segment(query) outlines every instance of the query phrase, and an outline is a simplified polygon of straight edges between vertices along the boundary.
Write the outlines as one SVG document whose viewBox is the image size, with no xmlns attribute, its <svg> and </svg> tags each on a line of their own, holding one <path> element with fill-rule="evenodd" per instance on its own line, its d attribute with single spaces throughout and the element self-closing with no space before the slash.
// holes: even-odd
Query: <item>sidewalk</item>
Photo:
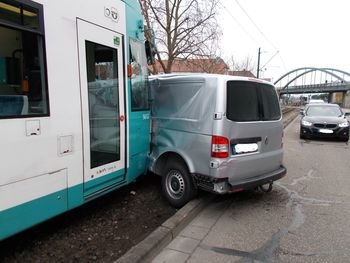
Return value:
<svg viewBox="0 0 350 263">
<path fill-rule="evenodd" d="M 198 262 L 229 262 L 235 259 L 232 254 L 228 255 L 223 254 L 219 255 L 215 252 L 216 248 L 207 244 L 214 244 L 219 245 L 223 242 L 217 239 L 217 235 L 218 231 L 223 234 L 231 231 L 228 229 L 232 229 L 232 224 L 226 224 L 222 222 L 228 220 L 226 212 L 233 200 L 229 198 L 221 198 L 219 197 L 210 203 L 203 211 L 199 213 L 185 229 L 181 231 L 177 237 L 166 247 L 162 250 L 160 254 L 154 258 L 152 262 L 159 263 L 167 262 L 165 263 Z M 237 257 L 238 260 L 241 257 Z"/>
</svg>

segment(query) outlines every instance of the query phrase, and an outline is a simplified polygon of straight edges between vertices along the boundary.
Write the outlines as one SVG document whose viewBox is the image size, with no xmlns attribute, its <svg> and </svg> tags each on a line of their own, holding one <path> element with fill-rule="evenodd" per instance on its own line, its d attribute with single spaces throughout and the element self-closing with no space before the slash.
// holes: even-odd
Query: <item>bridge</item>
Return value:
<svg viewBox="0 0 350 263">
<path fill-rule="evenodd" d="M 303 67 L 295 69 L 283 75 L 274 83 L 281 97 L 292 94 L 329 93 L 329 102 L 334 102 L 340 104 L 345 107 L 350 107 L 350 73 L 341 70 L 330 68 Z"/>
<path fill-rule="evenodd" d="M 292 94 L 313 93 L 325 93 L 342 92 L 346 92 L 350 90 L 350 82 L 348 83 L 338 83 L 334 83 L 316 84 L 312 84 L 287 87 L 284 89 L 278 91 L 280 91 L 280 95 L 288 94 Z"/>
</svg>

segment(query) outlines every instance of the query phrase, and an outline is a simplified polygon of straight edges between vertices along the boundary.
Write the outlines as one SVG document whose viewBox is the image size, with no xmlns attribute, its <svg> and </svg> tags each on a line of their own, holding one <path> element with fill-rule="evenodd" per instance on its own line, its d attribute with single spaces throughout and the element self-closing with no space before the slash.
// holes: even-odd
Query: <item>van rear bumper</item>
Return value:
<svg viewBox="0 0 350 263">
<path fill-rule="evenodd" d="M 278 169 L 272 172 L 253 177 L 242 179 L 244 180 L 239 180 L 232 182 L 232 179 L 229 184 L 228 178 L 222 178 L 218 179 L 207 176 L 201 175 L 194 175 L 195 180 L 199 188 L 212 192 L 220 194 L 230 193 L 237 192 L 250 189 L 253 189 L 261 185 L 268 184 L 281 178 L 285 176 L 287 172 L 287 170 L 282 164 Z"/>
</svg>

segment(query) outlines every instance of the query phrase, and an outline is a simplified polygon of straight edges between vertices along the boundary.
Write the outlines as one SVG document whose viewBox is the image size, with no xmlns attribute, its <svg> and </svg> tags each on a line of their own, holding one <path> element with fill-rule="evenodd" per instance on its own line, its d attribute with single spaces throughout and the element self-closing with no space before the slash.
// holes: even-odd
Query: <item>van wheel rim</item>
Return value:
<svg viewBox="0 0 350 263">
<path fill-rule="evenodd" d="M 185 189 L 185 183 L 184 179 L 182 175 L 179 171 L 173 170 L 169 172 L 166 179 L 166 185 L 167 191 L 172 198 L 177 199 L 181 198 L 183 196 Z"/>
</svg>

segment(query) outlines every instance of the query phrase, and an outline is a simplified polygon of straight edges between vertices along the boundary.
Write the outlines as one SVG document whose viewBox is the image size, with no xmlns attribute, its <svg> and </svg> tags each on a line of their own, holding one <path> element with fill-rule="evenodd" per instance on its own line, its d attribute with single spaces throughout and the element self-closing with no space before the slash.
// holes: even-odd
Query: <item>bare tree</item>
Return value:
<svg viewBox="0 0 350 263">
<path fill-rule="evenodd" d="M 195 72 L 216 73 L 219 74 L 227 74 L 229 69 L 228 65 L 227 65 L 223 59 L 217 56 L 218 57 L 207 57 L 191 59 L 185 60 L 183 64 L 188 70 L 186 71 Z"/>
<path fill-rule="evenodd" d="M 219 27 L 215 17 L 219 0 L 139 0 L 146 22 L 147 27 L 153 28 L 155 35 L 157 48 L 156 49 L 156 56 L 164 72 L 170 73 L 175 59 L 182 59 L 206 57 L 213 57 L 214 53 L 213 48 L 218 41 L 220 34 Z"/>
<path fill-rule="evenodd" d="M 236 60 L 232 55 L 227 61 L 229 68 L 235 71 L 254 71 L 255 67 L 255 64 L 253 58 L 248 56 L 241 60 Z"/>
</svg>

